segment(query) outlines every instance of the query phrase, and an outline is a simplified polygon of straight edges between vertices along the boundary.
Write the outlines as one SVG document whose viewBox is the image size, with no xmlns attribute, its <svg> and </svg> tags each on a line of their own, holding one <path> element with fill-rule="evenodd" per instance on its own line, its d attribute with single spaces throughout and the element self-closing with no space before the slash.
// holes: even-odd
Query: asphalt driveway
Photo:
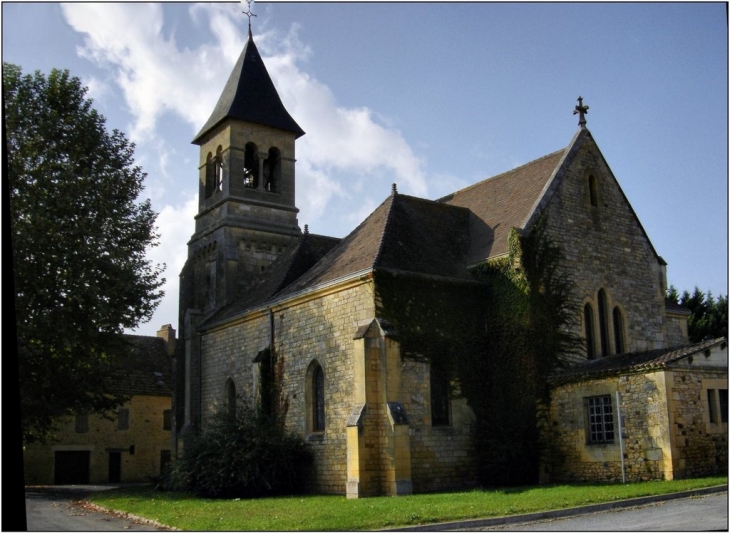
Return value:
<svg viewBox="0 0 730 533">
<path fill-rule="evenodd" d="M 25 496 L 27 531 L 161 531 L 169 529 L 149 522 L 120 514 L 99 511 L 82 499 L 93 492 L 115 488 L 116 485 L 71 485 L 61 486 L 26 487 Z"/>
</svg>

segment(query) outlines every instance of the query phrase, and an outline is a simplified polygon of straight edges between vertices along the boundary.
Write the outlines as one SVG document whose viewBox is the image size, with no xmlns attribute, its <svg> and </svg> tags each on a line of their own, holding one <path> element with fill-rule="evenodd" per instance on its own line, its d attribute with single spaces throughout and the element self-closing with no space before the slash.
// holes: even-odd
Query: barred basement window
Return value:
<svg viewBox="0 0 730 533">
<path fill-rule="evenodd" d="M 610 395 L 590 397 L 586 399 L 588 432 L 588 444 L 599 444 L 610 443 L 614 441 L 614 423 L 611 399 Z"/>
</svg>

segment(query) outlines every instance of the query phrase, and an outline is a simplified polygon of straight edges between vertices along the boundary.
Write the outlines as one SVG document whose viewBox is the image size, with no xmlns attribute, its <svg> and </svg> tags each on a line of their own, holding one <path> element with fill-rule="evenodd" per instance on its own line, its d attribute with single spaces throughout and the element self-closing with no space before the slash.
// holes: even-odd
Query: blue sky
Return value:
<svg viewBox="0 0 730 533">
<path fill-rule="evenodd" d="M 434 199 L 567 146 L 578 126 L 572 112 L 579 94 L 590 107 L 587 124 L 657 250 L 668 263 L 668 281 L 682 290 L 698 287 L 727 295 L 728 191 L 728 54 L 726 6 L 722 3 L 289 3 L 261 2 L 253 4 L 253 36 L 287 109 L 307 133 L 297 143 L 297 201 L 300 227 L 309 224 L 310 232 L 343 237 L 386 198 L 394 181 L 400 192 Z M 63 67 L 82 80 L 109 127 L 123 130 L 136 145 L 136 160 L 148 174 L 145 191 L 159 215 L 160 245 L 149 252 L 153 261 L 166 263 L 166 296 L 152 320 L 136 331 L 149 335 L 166 322 L 177 326 L 178 275 L 186 257 L 186 242 L 193 233 L 197 199 L 197 147 L 189 143 L 211 112 L 244 43 L 248 24 L 240 3 L 71 4 L 3 2 L 2 7 L 3 60 L 19 64 L 25 72 Z"/>
</svg>

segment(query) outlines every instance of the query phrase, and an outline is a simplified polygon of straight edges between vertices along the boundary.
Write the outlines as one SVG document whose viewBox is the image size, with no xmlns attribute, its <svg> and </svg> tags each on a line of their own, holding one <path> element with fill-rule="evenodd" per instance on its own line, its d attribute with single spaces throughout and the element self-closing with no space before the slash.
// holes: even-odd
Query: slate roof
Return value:
<svg viewBox="0 0 730 533">
<path fill-rule="evenodd" d="M 568 147 L 542 157 L 526 164 L 453 193 L 437 201 L 448 204 L 468 208 L 472 213 L 470 224 L 472 241 L 467 261 L 469 265 L 508 253 L 508 239 L 510 231 L 513 227 L 523 229 L 536 203 L 540 198 L 551 177 L 556 173 Z"/>
<path fill-rule="evenodd" d="M 227 82 L 211 116 L 193 140 L 193 144 L 202 144 L 202 137 L 227 118 L 233 118 L 280 129 L 294 133 L 297 138 L 305 134 L 284 107 L 249 31 L 248 40 Z"/>
<path fill-rule="evenodd" d="M 134 346 L 133 354 L 129 357 L 121 360 L 118 368 L 109 379 L 108 386 L 111 393 L 123 395 L 137 395 L 170 396 L 172 392 L 172 364 L 171 359 L 167 352 L 166 343 L 162 338 L 147 336 L 125 335 L 124 338 Z"/>
<path fill-rule="evenodd" d="M 629 373 L 645 372 L 655 370 L 666 369 L 673 363 L 690 356 L 706 350 L 720 344 L 728 342 L 723 337 L 685 346 L 658 349 L 649 351 L 613 355 L 579 364 L 556 371 L 549 380 L 554 384 L 600 378 Z"/>
</svg>

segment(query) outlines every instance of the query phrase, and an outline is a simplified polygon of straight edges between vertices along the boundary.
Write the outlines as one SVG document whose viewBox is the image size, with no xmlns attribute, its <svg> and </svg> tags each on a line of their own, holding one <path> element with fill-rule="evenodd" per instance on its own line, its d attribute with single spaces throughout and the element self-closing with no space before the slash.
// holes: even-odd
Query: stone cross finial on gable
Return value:
<svg viewBox="0 0 730 533">
<path fill-rule="evenodd" d="M 579 114 L 579 127 L 586 127 L 587 122 L 584 115 L 588 113 L 589 106 L 583 104 L 583 100 L 580 95 L 578 98 L 578 104 L 575 108 L 573 114 Z"/>
</svg>

